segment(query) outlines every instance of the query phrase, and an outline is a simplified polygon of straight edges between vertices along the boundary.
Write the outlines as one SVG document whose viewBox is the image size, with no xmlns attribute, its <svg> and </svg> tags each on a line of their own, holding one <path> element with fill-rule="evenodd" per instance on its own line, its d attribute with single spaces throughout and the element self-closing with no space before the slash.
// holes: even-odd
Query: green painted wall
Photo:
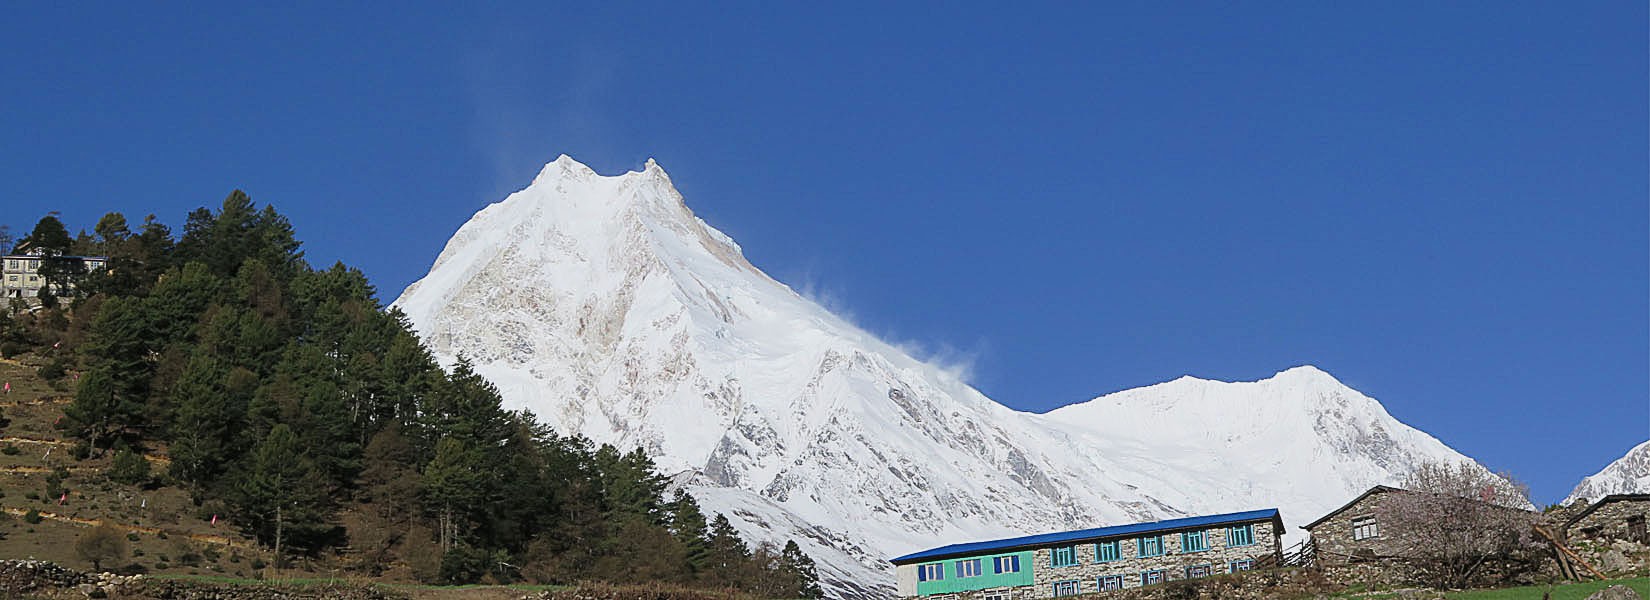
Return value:
<svg viewBox="0 0 1650 600">
<path fill-rule="evenodd" d="M 944 566 L 944 579 L 936 581 L 918 581 L 917 592 L 919 596 L 954 593 L 1002 587 L 1033 585 L 1033 551 L 985 555 L 936 561 Z M 1020 571 L 1015 573 L 997 574 L 993 572 L 994 558 L 1001 556 L 1019 556 Z M 957 561 L 970 559 L 981 559 L 981 575 L 973 577 L 963 578 L 958 576 Z M 920 563 L 918 570 L 924 565 L 937 562 Z"/>
</svg>

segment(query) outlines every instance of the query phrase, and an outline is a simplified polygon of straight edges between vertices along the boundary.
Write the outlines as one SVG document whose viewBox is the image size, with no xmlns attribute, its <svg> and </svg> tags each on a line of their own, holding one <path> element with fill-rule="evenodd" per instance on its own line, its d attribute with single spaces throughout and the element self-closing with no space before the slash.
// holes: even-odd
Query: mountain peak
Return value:
<svg viewBox="0 0 1650 600">
<path fill-rule="evenodd" d="M 1650 440 L 1638 445 L 1594 475 L 1584 478 L 1564 501 L 1566 505 L 1583 498 L 1594 501 L 1611 494 L 1634 493 L 1650 493 Z"/>
<path fill-rule="evenodd" d="M 1269 379 L 1278 381 L 1301 382 L 1345 387 L 1344 383 L 1331 374 L 1313 365 L 1305 364 L 1286 369 L 1277 373 Z"/>
<path fill-rule="evenodd" d="M 593 169 L 565 154 L 560 154 L 557 159 L 546 164 L 534 180 L 532 185 L 537 185 L 541 182 L 569 178 L 585 179 L 592 177 L 599 176 Z"/>
<path fill-rule="evenodd" d="M 883 558 L 946 542 L 1275 506 L 1296 518 L 1320 514 L 1376 483 L 1390 483 L 1416 462 L 1464 456 L 1388 416 L 1371 398 L 1324 383 L 1334 379 L 1310 365 L 1286 370 L 1267 380 L 1233 383 L 1188 379 L 1123 392 L 1038 415 L 1014 411 L 796 294 L 746 261 L 734 241 L 693 215 L 656 160 L 639 170 L 605 177 L 564 154 L 546 166 L 531 186 L 481 210 L 458 230 L 428 273 L 396 301 L 435 355 L 447 362 L 466 355 L 513 408 L 527 408 L 561 433 L 648 452 L 657 465 L 754 541 L 797 540 L 817 561 L 833 596 L 883 596 L 893 586 Z"/>
</svg>

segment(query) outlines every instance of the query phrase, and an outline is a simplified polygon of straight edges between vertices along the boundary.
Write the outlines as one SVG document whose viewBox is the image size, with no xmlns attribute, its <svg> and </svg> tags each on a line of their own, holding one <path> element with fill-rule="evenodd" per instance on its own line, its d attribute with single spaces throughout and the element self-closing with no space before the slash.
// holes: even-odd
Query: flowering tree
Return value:
<svg viewBox="0 0 1650 600">
<path fill-rule="evenodd" d="M 1377 509 L 1377 517 L 1396 554 L 1406 559 L 1422 580 L 1444 588 L 1466 588 L 1489 564 L 1505 567 L 1529 567 L 1540 555 L 1540 546 L 1532 529 L 1540 515 L 1528 510 L 1527 488 L 1505 474 L 1495 475 L 1470 462 L 1451 464 L 1425 464 L 1416 469 L 1403 481 L 1405 491 L 1391 494 Z"/>
</svg>

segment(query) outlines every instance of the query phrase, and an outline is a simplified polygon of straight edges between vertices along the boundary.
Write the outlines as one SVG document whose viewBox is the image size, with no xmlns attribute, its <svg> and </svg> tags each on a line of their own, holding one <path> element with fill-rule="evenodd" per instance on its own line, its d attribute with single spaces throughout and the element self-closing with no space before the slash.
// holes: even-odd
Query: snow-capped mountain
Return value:
<svg viewBox="0 0 1650 600">
<path fill-rule="evenodd" d="M 530 186 L 480 211 L 451 238 L 429 273 L 395 301 L 434 351 L 448 361 L 462 353 L 499 387 L 509 405 L 528 408 L 558 429 L 624 447 L 643 446 L 711 511 L 724 513 L 754 540 L 797 540 L 817 561 L 833 597 L 878 597 L 892 594 L 891 555 L 955 542 L 1200 514 L 1278 507 L 1291 525 L 1307 522 L 1377 483 L 1392 483 L 1419 462 L 1468 460 L 1432 437 L 1396 421 L 1379 404 L 1313 367 L 1297 367 L 1258 382 L 1230 383 L 1187 378 L 1110 395 L 1043 414 L 1022 413 L 998 404 L 942 369 L 925 364 L 825 310 L 752 266 L 734 241 L 693 216 L 663 170 L 650 160 L 642 171 L 603 177 L 564 155 L 544 168 Z"/>
<path fill-rule="evenodd" d="M 1566 506 L 1581 498 L 1594 501 L 1611 494 L 1640 493 L 1650 493 L 1650 440 L 1638 445 L 1594 475 L 1584 478 L 1564 501 Z"/>
</svg>

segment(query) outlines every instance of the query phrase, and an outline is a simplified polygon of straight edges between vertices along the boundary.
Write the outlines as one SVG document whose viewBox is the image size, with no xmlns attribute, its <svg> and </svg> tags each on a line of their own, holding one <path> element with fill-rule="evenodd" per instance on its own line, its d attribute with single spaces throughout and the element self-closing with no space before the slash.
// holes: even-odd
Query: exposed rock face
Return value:
<svg viewBox="0 0 1650 600">
<path fill-rule="evenodd" d="M 546 166 L 529 187 L 479 212 L 453 236 L 427 275 L 395 301 L 437 355 L 448 361 L 466 355 L 515 408 L 527 408 L 558 430 L 625 447 L 643 447 L 712 512 L 725 513 L 748 538 L 780 544 L 793 538 L 819 562 L 822 579 L 835 597 L 892 594 L 891 556 L 948 543 L 1278 506 L 1290 525 L 1308 522 L 1377 483 L 1392 483 L 1418 463 L 1469 459 L 1388 415 L 1381 405 L 1313 367 L 1294 368 L 1258 382 L 1229 383 L 1187 378 L 1110 395 L 1043 414 L 1018 412 L 998 404 L 950 374 L 873 337 L 765 275 L 744 258 L 740 246 L 693 215 L 662 169 L 650 161 L 644 170 L 606 178 L 565 156 Z"/>
</svg>

